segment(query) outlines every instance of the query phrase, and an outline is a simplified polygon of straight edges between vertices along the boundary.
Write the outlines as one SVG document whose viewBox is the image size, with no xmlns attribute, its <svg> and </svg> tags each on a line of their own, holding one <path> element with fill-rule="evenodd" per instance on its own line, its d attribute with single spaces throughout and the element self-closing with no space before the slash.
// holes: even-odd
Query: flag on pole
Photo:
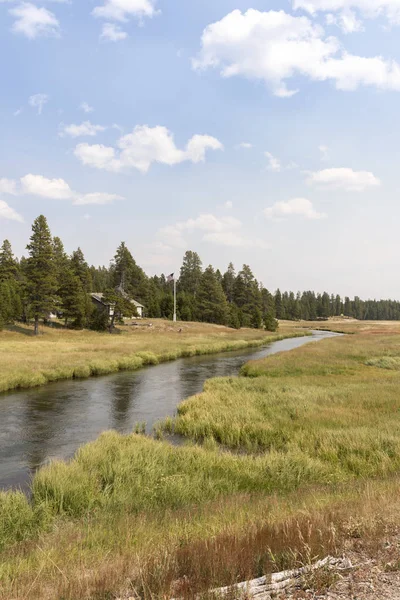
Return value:
<svg viewBox="0 0 400 600">
<path fill-rule="evenodd" d="M 169 283 L 173 281 L 174 281 L 174 273 L 173 273 L 169 275 L 168 275 L 166 279 L 167 283 Z"/>
</svg>

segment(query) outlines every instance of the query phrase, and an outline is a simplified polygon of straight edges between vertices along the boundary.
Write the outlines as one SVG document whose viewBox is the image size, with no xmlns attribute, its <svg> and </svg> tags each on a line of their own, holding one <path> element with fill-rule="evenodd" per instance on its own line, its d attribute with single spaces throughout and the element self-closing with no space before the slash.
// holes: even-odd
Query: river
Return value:
<svg viewBox="0 0 400 600">
<path fill-rule="evenodd" d="M 0 394 L 0 489 L 26 487 L 35 470 L 54 458 L 70 458 L 79 446 L 95 439 L 102 431 L 114 429 L 122 433 L 130 433 L 137 422 L 146 422 L 148 433 L 157 421 L 175 413 L 177 405 L 184 399 L 200 392 L 206 379 L 216 377 L 237 375 L 242 365 L 251 359 L 256 359 L 280 352 L 295 349 L 307 343 L 339 335 L 330 332 L 314 331 L 312 337 L 293 338 L 275 342 L 263 348 L 181 359 L 131 372 L 120 372 L 116 374 L 82 380 L 67 380 L 32 389 Z"/>
</svg>

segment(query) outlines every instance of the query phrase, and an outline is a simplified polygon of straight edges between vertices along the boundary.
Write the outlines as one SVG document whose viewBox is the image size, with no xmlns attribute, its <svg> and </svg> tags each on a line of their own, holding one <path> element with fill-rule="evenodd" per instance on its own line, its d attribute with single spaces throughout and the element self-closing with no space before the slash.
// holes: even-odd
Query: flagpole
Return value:
<svg viewBox="0 0 400 600">
<path fill-rule="evenodd" d="M 176 279 L 174 276 L 174 311 L 173 322 L 175 322 L 177 321 L 176 304 Z"/>
</svg>

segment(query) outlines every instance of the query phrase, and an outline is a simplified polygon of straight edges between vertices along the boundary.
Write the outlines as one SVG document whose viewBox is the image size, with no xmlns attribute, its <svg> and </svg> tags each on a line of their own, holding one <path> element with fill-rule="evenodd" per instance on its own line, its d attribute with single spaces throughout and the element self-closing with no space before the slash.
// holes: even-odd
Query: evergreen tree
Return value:
<svg viewBox="0 0 400 600">
<path fill-rule="evenodd" d="M 54 261 L 54 257 L 53 242 L 46 218 L 41 214 L 34 222 L 32 228 L 32 234 L 30 242 L 27 246 L 29 253 L 26 270 L 28 291 L 30 307 L 34 321 L 34 332 L 37 336 L 39 332 L 39 321 L 41 318 L 46 319 L 55 306 L 55 297 L 57 285 Z"/>
<path fill-rule="evenodd" d="M 12 249 L 10 242 L 6 239 L 3 243 L 0 249 L 0 281 L 10 280 L 16 277 L 18 270 L 18 264 L 13 254 Z"/>
<path fill-rule="evenodd" d="M 71 265 L 73 273 L 79 278 L 82 284 L 83 288 L 86 293 L 92 293 L 92 281 L 91 274 L 89 266 L 86 261 L 83 252 L 79 246 L 78 249 L 72 253 L 71 260 Z"/>
<path fill-rule="evenodd" d="M 136 308 L 127 297 L 126 295 L 115 289 L 109 289 L 104 293 L 103 302 L 110 307 L 110 317 L 109 330 L 111 334 L 115 326 L 115 322 L 121 321 L 123 317 L 128 317 L 137 316 Z"/>
<path fill-rule="evenodd" d="M 276 318 L 280 320 L 285 319 L 286 317 L 284 310 L 282 299 L 282 295 L 279 289 L 277 289 L 275 295 L 275 302 Z"/>
<path fill-rule="evenodd" d="M 14 321 L 22 316 L 21 289 L 21 284 L 19 272 L 19 266 L 13 254 L 10 242 L 5 239 L 0 249 L 0 318 L 1 326 Z"/>
<path fill-rule="evenodd" d="M 87 325 L 91 313 L 93 309 L 92 304 L 88 304 L 87 297 L 88 297 L 83 288 L 81 280 L 74 273 L 70 267 L 65 271 L 61 286 L 58 290 L 58 295 L 61 297 L 60 310 L 65 321 L 65 325 L 68 326 L 72 320 L 73 327 L 81 328 Z"/>
<path fill-rule="evenodd" d="M 229 263 L 228 269 L 224 274 L 222 280 L 222 284 L 224 292 L 229 303 L 232 303 L 234 300 L 234 293 L 236 276 L 235 269 L 233 263 Z"/>
<path fill-rule="evenodd" d="M 195 297 L 199 286 L 202 274 L 202 263 L 198 253 L 191 251 L 187 251 L 184 256 L 182 266 L 180 271 L 179 286 L 179 290 L 187 293 Z"/>
<path fill-rule="evenodd" d="M 222 324 L 226 324 L 228 320 L 228 305 L 221 284 L 218 280 L 211 264 L 206 269 L 202 275 L 199 284 L 195 302 L 195 311 L 199 320 L 211 323 Z"/>
</svg>

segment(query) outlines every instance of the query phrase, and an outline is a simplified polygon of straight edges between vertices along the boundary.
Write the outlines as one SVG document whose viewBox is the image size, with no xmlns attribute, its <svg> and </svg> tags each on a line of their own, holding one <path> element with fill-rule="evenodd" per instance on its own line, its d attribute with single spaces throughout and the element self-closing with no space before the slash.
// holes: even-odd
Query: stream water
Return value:
<svg viewBox="0 0 400 600">
<path fill-rule="evenodd" d="M 53 458 L 70 458 L 79 446 L 96 438 L 102 431 L 114 429 L 122 433 L 131 432 L 136 422 L 146 422 L 149 433 L 156 421 L 175 414 L 177 405 L 184 399 L 201 391 L 205 380 L 215 377 L 237 375 L 242 365 L 251 359 L 256 359 L 280 352 L 294 349 L 308 343 L 339 335 L 330 332 L 314 331 L 312 337 L 303 337 L 274 342 L 263 348 L 181 359 L 131 372 L 122 372 L 107 376 L 82 380 L 67 380 L 32 389 L 0 394 L 0 489 L 26 486 L 35 470 Z"/>
</svg>

